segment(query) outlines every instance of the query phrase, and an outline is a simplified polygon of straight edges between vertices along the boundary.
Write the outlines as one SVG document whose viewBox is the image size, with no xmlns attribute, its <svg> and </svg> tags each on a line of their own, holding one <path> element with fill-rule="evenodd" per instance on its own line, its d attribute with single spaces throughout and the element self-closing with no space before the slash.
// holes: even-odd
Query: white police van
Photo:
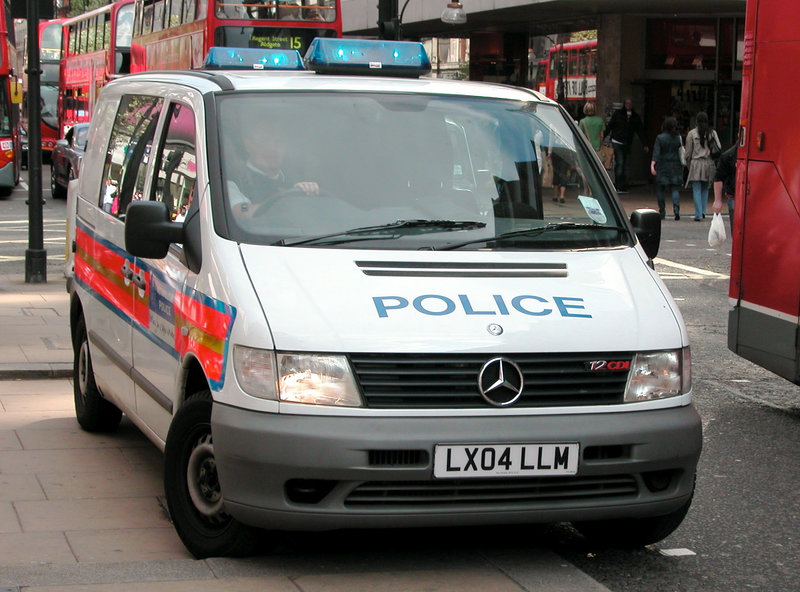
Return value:
<svg viewBox="0 0 800 592">
<path fill-rule="evenodd" d="M 651 265 L 661 236 L 659 213 L 640 209 L 628 221 L 593 150 L 561 107 L 529 89 L 423 78 L 430 66 L 421 45 L 319 38 L 302 61 L 296 53 L 213 50 L 206 71 L 135 74 L 110 82 L 100 94 L 79 179 L 69 190 L 74 214 L 69 265 L 77 421 L 87 430 L 114 430 L 123 412 L 165 453 L 165 491 L 171 516 L 186 547 L 197 556 L 247 554 L 262 530 L 499 524 L 572 521 L 585 535 L 616 544 L 642 545 L 664 538 L 679 525 L 691 504 L 702 429 L 692 401 L 688 336 L 679 311 Z M 544 178 L 545 163 L 554 167 L 556 184 L 566 186 L 564 200 Z"/>
</svg>

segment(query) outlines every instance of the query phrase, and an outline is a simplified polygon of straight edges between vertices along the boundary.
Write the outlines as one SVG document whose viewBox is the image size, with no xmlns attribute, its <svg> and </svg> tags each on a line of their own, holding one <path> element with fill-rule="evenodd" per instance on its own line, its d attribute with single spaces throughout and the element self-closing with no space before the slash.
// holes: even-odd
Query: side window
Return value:
<svg viewBox="0 0 800 592">
<path fill-rule="evenodd" d="M 144 188 L 145 173 L 151 146 L 163 101 L 160 97 L 129 95 L 122 98 L 114 123 L 104 165 L 102 189 L 99 199 L 100 207 L 105 211 L 121 219 L 123 218 L 128 204 L 133 199 L 141 199 Z"/>
<path fill-rule="evenodd" d="M 192 109 L 185 105 L 172 103 L 166 122 L 165 138 L 158 157 L 153 199 L 165 202 L 168 206 L 173 220 L 182 221 L 193 199 L 196 177 L 196 142 L 195 117 Z"/>
</svg>

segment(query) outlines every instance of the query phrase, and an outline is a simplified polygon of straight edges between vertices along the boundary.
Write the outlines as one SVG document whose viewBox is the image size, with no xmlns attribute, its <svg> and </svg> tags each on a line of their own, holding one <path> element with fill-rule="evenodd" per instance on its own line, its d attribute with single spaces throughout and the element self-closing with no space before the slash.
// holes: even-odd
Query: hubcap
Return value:
<svg viewBox="0 0 800 592">
<path fill-rule="evenodd" d="M 78 356 L 78 381 L 79 391 L 82 398 L 85 402 L 88 385 L 88 344 L 85 340 L 81 345 Z"/>
<path fill-rule="evenodd" d="M 208 433 L 199 438 L 191 452 L 187 466 L 187 485 L 192 502 L 197 511 L 212 522 L 220 523 L 225 521 L 226 517 L 222 510 L 223 502 L 214 455 L 212 435 Z"/>
</svg>

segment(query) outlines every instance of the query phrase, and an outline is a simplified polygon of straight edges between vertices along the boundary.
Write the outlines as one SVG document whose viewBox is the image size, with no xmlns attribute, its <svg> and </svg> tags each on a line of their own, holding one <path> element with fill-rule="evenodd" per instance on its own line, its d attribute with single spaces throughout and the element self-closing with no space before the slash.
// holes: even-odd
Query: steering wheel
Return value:
<svg viewBox="0 0 800 592">
<path fill-rule="evenodd" d="M 274 195 L 256 206 L 252 215 L 253 218 L 265 217 L 273 207 L 274 207 L 282 200 L 289 198 L 293 198 L 306 195 L 304 191 L 298 187 L 292 187 L 283 189 L 279 191 Z"/>
</svg>

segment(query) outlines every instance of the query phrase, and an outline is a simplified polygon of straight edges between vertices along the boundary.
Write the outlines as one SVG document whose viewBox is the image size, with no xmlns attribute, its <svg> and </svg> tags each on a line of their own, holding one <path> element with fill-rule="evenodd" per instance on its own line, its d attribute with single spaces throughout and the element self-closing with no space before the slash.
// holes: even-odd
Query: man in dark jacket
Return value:
<svg viewBox="0 0 800 592">
<path fill-rule="evenodd" d="M 634 135 L 638 135 L 642 143 L 645 152 L 649 151 L 642 121 L 640 117 L 633 109 L 633 100 L 627 97 L 622 108 L 615 111 L 605 129 L 604 137 L 610 137 L 615 159 L 614 172 L 617 191 L 627 191 L 628 187 L 627 171 L 629 158 Z"/>
<path fill-rule="evenodd" d="M 714 184 L 714 201 L 711 210 L 718 214 L 722 209 L 722 202 L 723 194 L 727 199 L 728 209 L 731 227 L 731 229 L 733 224 L 734 202 L 735 182 L 738 142 L 721 153 L 716 170 Z"/>
</svg>

